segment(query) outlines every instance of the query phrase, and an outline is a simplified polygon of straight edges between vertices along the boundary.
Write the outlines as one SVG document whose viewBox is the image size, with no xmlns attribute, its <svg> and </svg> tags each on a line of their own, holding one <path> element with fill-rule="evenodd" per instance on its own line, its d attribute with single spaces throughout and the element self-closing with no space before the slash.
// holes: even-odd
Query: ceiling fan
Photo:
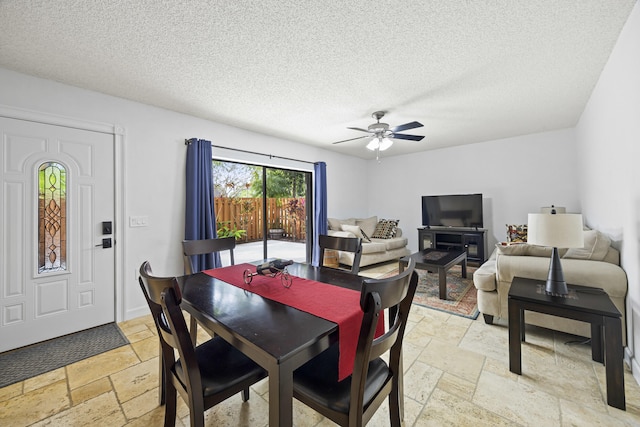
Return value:
<svg viewBox="0 0 640 427">
<path fill-rule="evenodd" d="M 371 116 L 378 121 L 376 123 L 369 125 L 367 129 L 352 127 L 348 127 L 348 129 L 356 130 L 367 133 L 368 135 L 358 137 L 335 142 L 332 144 L 338 144 L 364 138 L 371 138 L 371 141 L 367 144 L 366 148 L 373 151 L 383 151 L 389 148 L 393 143 L 392 139 L 399 139 L 415 141 L 421 141 L 425 136 L 396 133 L 406 130 L 422 127 L 421 123 L 414 121 L 390 128 L 387 123 L 381 123 L 380 121 L 385 115 L 386 111 L 376 111 Z"/>
</svg>

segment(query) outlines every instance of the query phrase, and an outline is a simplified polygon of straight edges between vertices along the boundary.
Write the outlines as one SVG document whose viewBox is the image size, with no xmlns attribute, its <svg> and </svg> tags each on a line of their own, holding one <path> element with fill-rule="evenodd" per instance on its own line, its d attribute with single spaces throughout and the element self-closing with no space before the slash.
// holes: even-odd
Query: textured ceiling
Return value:
<svg viewBox="0 0 640 427">
<path fill-rule="evenodd" d="M 262 0 L 258 1 L 154 0 L 55 0 L 0 0 L 0 67 L 292 140 L 366 158 L 375 155 L 364 148 L 367 138 L 335 145 L 331 142 L 363 135 L 346 127 L 365 127 L 374 122 L 370 114 L 379 109 L 389 112 L 383 121 L 393 126 L 417 119 L 424 127 L 404 132 L 426 136 L 421 142 L 396 141 L 385 156 L 478 142 L 575 126 L 603 67 L 636 0 L 488 0 L 324 1 Z"/>
</svg>

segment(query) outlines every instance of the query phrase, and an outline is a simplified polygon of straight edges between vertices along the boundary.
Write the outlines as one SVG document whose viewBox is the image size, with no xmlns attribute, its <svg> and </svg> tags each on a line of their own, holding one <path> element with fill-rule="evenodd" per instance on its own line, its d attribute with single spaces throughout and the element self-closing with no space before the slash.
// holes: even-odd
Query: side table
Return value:
<svg viewBox="0 0 640 427">
<path fill-rule="evenodd" d="M 554 296 L 545 294 L 545 281 L 514 277 L 508 296 L 509 338 L 509 366 L 511 373 L 522 374 L 521 357 L 521 342 L 525 341 L 524 311 L 527 310 L 591 323 L 592 360 L 606 364 L 606 373 L 607 403 L 611 406 L 626 410 L 624 384 L 623 357 L 621 315 L 606 293 L 602 289 L 573 285 L 568 285 L 569 292 L 568 296 Z"/>
</svg>

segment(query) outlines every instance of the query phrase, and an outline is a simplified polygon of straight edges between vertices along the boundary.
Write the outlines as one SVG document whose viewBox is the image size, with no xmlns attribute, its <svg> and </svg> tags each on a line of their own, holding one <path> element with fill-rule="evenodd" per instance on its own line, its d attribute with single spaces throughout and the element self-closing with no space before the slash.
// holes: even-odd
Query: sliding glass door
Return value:
<svg viewBox="0 0 640 427">
<path fill-rule="evenodd" d="M 213 160 L 213 175 L 218 236 L 235 236 L 238 245 L 234 253 L 236 263 L 253 261 L 269 258 L 291 259 L 301 262 L 310 262 L 311 214 L 311 172 L 306 172 L 240 163 Z"/>
</svg>

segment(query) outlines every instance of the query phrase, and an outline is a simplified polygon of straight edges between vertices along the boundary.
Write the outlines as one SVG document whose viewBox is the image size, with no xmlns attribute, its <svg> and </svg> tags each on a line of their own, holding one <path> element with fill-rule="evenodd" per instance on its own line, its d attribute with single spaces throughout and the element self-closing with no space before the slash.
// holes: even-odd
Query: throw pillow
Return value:
<svg viewBox="0 0 640 427">
<path fill-rule="evenodd" d="M 389 239 L 395 237 L 397 233 L 397 227 L 400 220 L 389 220 L 381 219 L 377 224 L 374 232 L 371 237 L 374 238 L 385 239 Z"/>
<path fill-rule="evenodd" d="M 355 218 L 342 219 L 328 218 L 328 225 L 330 230 L 342 231 L 341 225 L 345 224 L 350 225 L 356 225 L 356 221 Z"/>
<path fill-rule="evenodd" d="M 605 258 L 611 243 L 611 240 L 605 235 L 596 230 L 584 230 L 584 244 L 583 248 L 569 248 L 563 258 L 581 259 L 601 261 Z"/>
<path fill-rule="evenodd" d="M 523 243 L 527 241 L 527 224 L 521 225 L 513 225 L 507 224 L 507 242 L 514 243 Z"/>
<path fill-rule="evenodd" d="M 360 227 L 364 234 L 371 236 L 375 231 L 376 224 L 378 223 L 378 219 L 377 216 L 373 216 L 368 218 L 362 219 L 356 219 L 356 224 Z"/>
<path fill-rule="evenodd" d="M 342 226 L 342 230 L 348 232 L 352 233 L 354 236 L 362 239 L 368 242 L 370 242 L 369 238 L 363 231 L 359 226 L 343 224 Z"/>
<path fill-rule="evenodd" d="M 333 218 L 328 218 L 328 222 L 329 230 L 341 230 L 341 225 L 340 220 Z"/>
</svg>

